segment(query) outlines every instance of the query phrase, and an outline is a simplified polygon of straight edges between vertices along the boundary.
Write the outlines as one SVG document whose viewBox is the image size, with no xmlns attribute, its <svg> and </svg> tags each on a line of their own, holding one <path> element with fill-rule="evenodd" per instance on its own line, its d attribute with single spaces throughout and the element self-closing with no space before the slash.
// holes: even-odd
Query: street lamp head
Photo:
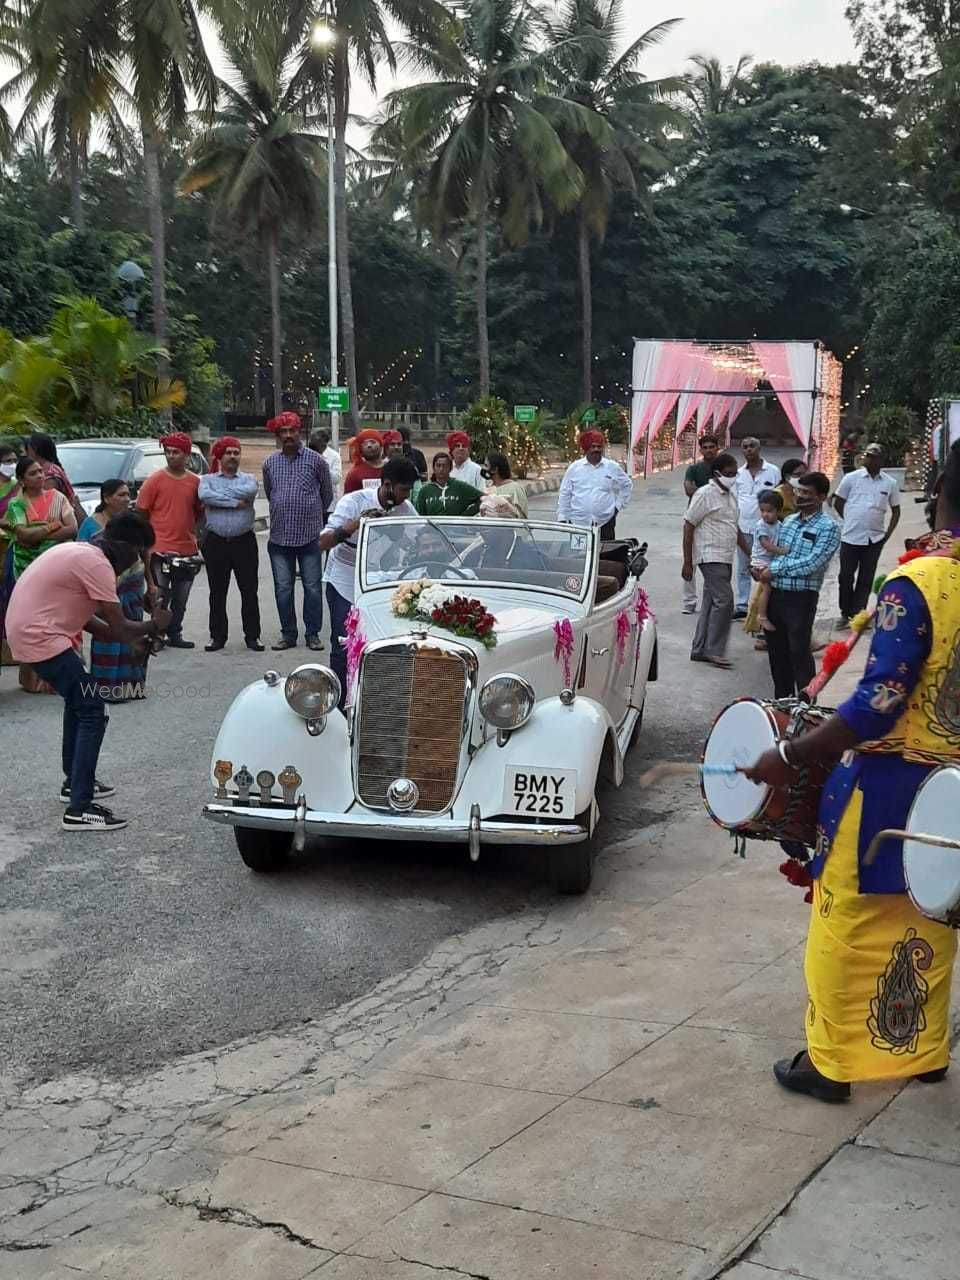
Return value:
<svg viewBox="0 0 960 1280">
<path fill-rule="evenodd" d="M 311 42 L 315 48 L 326 49 L 335 44 L 337 37 L 336 30 L 326 21 L 321 19 L 317 21 L 312 30 L 311 37 Z"/>
<path fill-rule="evenodd" d="M 854 212 L 853 207 L 845 203 L 841 203 L 839 206 L 839 211 L 845 216 L 850 216 Z"/>
</svg>

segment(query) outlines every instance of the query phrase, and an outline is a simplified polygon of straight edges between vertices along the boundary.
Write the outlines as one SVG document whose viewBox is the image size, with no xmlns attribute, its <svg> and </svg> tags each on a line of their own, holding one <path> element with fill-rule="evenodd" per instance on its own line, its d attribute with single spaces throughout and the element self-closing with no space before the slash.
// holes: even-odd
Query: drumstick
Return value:
<svg viewBox="0 0 960 1280">
<path fill-rule="evenodd" d="M 741 770 L 735 765 L 721 765 L 686 762 L 667 762 L 653 767 L 642 775 L 638 780 L 641 787 L 647 787 L 655 784 L 665 777 L 695 774 L 702 776 L 734 776 Z"/>
</svg>

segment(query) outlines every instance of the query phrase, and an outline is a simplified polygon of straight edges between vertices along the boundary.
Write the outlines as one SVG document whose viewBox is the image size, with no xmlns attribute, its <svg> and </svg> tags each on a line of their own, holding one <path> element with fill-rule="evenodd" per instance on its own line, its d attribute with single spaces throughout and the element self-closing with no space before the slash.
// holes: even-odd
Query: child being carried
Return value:
<svg viewBox="0 0 960 1280">
<path fill-rule="evenodd" d="M 760 517 L 754 530 L 751 568 L 768 568 L 773 558 L 787 553 L 779 541 L 783 525 L 780 518 L 784 504 L 782 495 L 774 490 L 765 490 L 758 497 Z M 769 620 L 767 613 L 771 590 L 770 584 L 758 583 L 753 595 L 744 628 L 750 634 L 775 631 L 776 627 Z"/>
</svg>

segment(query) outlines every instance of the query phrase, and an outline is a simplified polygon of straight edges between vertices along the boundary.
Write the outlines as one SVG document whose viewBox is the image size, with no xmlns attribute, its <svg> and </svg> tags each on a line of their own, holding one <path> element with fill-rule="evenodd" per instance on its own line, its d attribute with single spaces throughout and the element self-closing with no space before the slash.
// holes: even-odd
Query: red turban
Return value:
<svg viewBox="0 0 960 1280">
<path fill-rule="evenodd" d="M 358 433 L 350 442 L 350 456 L 353 463 L 355 464 L 359 462 L 361 458 L 361 450 L 364 443 L 369 440 L 376 440 L 382 447 L 384 442 L 384 438 L 381 433 L 373 429 L 367 428 Z"/>
<path fill-rule="evenodd" d="M 384 447 L 397 444 L 403 444 L 403 437 L 399 431 L 391 429 L 382 434 L 382 442 Z"/>
<path fill-rule="evenodd" d="M 192 441 L 189 435 L 181 432 L 177 432 L 161 437 L 160 442 L 162 447 L 178 450 L 189 456 L 192 451 Z"/>
<path fill-rule="evenodd" d="M 231 436 L 224 436 L 217 439 L 211 449 L 211 454 L 212 462 L 210 470 L 214 473 L 219 472 L 220 468 L 220 461 L 228 448 L 232 448 L 241 449 L 241 444 L 238 438 Z"/>
<path fill-rule="evenodd" d="M 302 425 L 300 417 L 295 412 L 287 411 L 271 419 L 266 424 L 267 430 L 275 433 L 284 428 L 293 428 L 300 429 Z"/>
<path fill-rule="evenodd" d="M 468 434 L 462 431 L 455 431 L 447 435 L 446 439 L 447 447 L 452 450 L 457 447 L 461 446 L 469 449 L 471 445 L 471 440 Z"/>
<path fill-rule="evenodd" d="M 605 444 L 605 438 L 602 432 L 595 430 L 587 430 L 580 434 L 579 439 L 579 445 L 582 451 L 586 452 L 595 447 L 603 448 Z"/>
</svg>

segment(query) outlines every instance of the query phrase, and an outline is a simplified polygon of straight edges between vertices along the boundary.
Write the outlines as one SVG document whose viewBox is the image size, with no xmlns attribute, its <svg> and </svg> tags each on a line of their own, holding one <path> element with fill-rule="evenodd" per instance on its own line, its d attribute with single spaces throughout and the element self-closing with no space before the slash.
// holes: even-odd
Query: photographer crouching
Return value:
<svg viewBox="0 0 960 1280">
<path fill-rule="evenodd" d="M 97 802 L 115 793 L 113 787 L 96 779 L 97 762 L 107 723 L 105 702 L 80 653 L 83 630 L 101 639 L 145 648 L 147 640 L 164 632 L 173 619 L 170 610 L 156 608 L 151 619 L 138 622 L 124 617 L 116 589 L 117 578 L 154 546 L 154 532 L 148 521 L 131 511 L 111 518 L 95 541 L 65 543 L 50 549 L 23 572 L 11 597 L 5 624 L 9 643 L 16 660 L 29 665 L 64 699 L 62 760 L 64 779 L 59 798 L 68 805 L 61 824 L 68 831 L 109 831 L 124 828 L 128 823 Z"/>
</svg>

